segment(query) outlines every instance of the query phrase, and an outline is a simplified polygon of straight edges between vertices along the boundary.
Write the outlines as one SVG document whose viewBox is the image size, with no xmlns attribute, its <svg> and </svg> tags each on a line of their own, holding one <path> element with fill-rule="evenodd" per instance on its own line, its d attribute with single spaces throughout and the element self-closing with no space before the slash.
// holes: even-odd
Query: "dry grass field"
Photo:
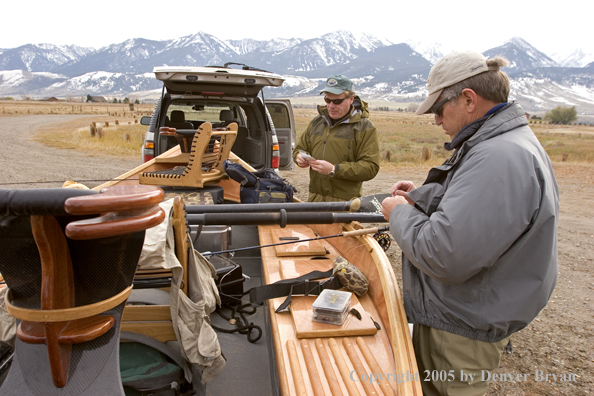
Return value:
<svg viewBox="0 0 594 396">
<path fill-rule="evenodd" d="M 379 131 L 382 150 L 382 167 L 390 168 L 396 166 L 434 166 L 440 164 L 452 154 L 445 150 L 443 146 L 449 139 L 440 126 L 435 125 L 434 117 L 430 115 L 418 116 L 411 112 L 377 111 L 372 111 L 370 117 Z M 531 123 L 531 127 L 553 161 L 579 163 L 594 163 L 594 127 L 590 126 L 562 125 Z M 297 136 L 301 135 L 312 118 L 318 114 L 316 109 L 294 109 L 295 119 L 297 127 Z M 428 160 L 423 160 L 423 147 L 430 153 Z"/>
<path fill-rule="evenodd" d="M 140 116 L 151 115 L 154 105 L 150 104 L 134 105 L 134 111 L 126 104 L 96 103 L 78 103 L 1 100 L 0 105 L 0 118 L 4 116 L 32 114 L 80 114 L 96 115 L 93 119 L 102 130 L 104 137 L 91 136 L 90 126 L 57 130 L 53 129 L 37 135 L 36 139 L 44 143 L 57 147 L 109 153 L 116 155 L 134 157 L 138 155 L 146 127 L 138 124 Z M 387 111 L 371 111 L 371 119 L 379 130 L 382 150 L 382 167 L 390 169 L 396 166 L 434 166 L 442 163 L 451 153 L 444 149 L 443 144 L 450 139 L 436 123 L 431 115 L 418 116 L 411 112 Z M 577 163 L 594 163 L 594 127 L 590 126 L 571 125 L 567 126 L 536 123 L 531 123 L 532 128 L 553 161 Z M 310 120 L 318 114 L 315 108 L 293 108 L 298 137 L 302 134 Z"/>
</svg>

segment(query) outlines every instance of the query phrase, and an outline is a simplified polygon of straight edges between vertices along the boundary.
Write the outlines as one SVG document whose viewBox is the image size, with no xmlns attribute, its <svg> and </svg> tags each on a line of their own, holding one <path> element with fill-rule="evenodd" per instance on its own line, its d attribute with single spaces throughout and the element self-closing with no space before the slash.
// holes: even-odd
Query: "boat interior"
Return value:
<svg viewBox="0 0 594 396">
<path fill-rule="evenodd" d="M 409 330 L 394 273 L 385 253 L 371 235 L 341 236 L 365 228 L 359 223 L 303 224 L 241 224 L 242 211 L 230 215 L 235 218 L 223 224 L 206 224 L 196 220 L 197 207 L 205 205 L 238 206 L 240 185 L 219 172 L 220 160 L 242 161 L 230 151 L 236 126 L 228 125 L 213 145 L 210 123 L 202 123 L 187 145 L 191 148 L 184 153 L 183 142 L 156 159 L 92 190 L 62 189 L 0 190 L 0 272 L 7 283 L 6 308 L 17 324 L 12 358 L 0 377 L 0 394 L 43 395 L 150 394 L 130 390 L 123 382 L 121 346 L 129 342 L 146 343 L 164 354 L 188 384 L 159 391 L 164 395 L 333 395 L 422 395 Z M 365 274 L 369 285 L 367 293 L 350 295 L 350 303 L 340 325 L 316 320 L 312 306 L 328 280 L 308 274 L 313 271 L 328 272 L 337 257 L 343 257 Z M 295 288 L 287 309 L 281 309 L 287 294 L 257 302 L 251 300 L 249 290 L 306 276 Z M 214 283 L 220 302 L 209 310 L 209 281 Z M 201 177 L 190 169 L 194 165 Z"/>
</svg>

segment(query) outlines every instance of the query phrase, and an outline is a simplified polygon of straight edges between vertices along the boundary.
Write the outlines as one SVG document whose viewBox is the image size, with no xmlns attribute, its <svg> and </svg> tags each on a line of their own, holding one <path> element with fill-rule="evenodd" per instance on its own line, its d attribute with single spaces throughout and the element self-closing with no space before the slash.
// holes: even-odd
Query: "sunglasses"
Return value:
<svg viewBox="0 0 594 396">
<path fill-rule="evenodd" d="M 438 102 L 431 107 L 430 110 L 432 113 L 440 117 L 444 116 L 443 115 L 443 106 L 451 99 L 447 99 L 447 98 Z"/>
<path fill-rule="evenodd" d="M 333 99 L 333 100 L 326 97 L 324 97 L 324 101 L 328 104 L 332 103 L 335 105 L 339 105 L 345 100 L 351 98 L 349 97 L 348 97 L 340 99 Z"/>
</svg>

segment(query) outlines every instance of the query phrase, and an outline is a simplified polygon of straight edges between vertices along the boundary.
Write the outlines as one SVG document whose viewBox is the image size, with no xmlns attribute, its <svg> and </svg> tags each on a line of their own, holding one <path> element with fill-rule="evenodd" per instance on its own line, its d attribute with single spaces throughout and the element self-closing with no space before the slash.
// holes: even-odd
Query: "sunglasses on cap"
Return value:
<svg viewBox="0 0 594 396">
<path fill-rule="evenodd" d="M 345 100 L 350 98 L 350 95 L 349 97 L 338 99 L 330 99 L 326 97 L 324 97 L 324 101 L 328 104 L 332 103 L 335 105 L 339 105 Z"/>
<path fill-rule="evenodd" d="M 443 106 L 451 99 L 447 99 L 447 98 L 440 101 L 433 105 L 430 109 L 431 113 L 432 113 L 440 117 L 443 117 Z"/>
</svg>

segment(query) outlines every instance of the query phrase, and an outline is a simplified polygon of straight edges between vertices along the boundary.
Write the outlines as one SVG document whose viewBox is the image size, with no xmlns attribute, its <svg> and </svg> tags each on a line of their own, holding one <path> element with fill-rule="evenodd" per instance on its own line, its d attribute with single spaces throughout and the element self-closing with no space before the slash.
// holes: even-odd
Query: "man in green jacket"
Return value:
<svg viewBox="0 0 594 396">
<path fill-rule="evenodd" d="M 310 167 L 310 180 L 308 202 L 346 201 L 362 195 L 362 182 L 373 179 L 378 173 L 380 164 L 379 137 L 376 128 L 370 120 L 367 103 L 354 94 L 352 81 L 343 75 L 334 75 L 327 78 L 325 89 L 321 93 L 328 106 L 318 106 L 319 115 L 312 120 L 300 138 L 293 152 L 293 158 L 300 168 Z"/>
</svg>

